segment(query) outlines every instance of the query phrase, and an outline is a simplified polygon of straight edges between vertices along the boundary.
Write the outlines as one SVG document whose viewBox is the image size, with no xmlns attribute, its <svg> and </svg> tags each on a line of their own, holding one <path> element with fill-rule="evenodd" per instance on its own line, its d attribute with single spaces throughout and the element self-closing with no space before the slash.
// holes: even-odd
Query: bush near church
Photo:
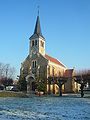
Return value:
<svg viewBox="0 0 90 120">
<path fill-rule="evenodd" d="M 27 91 L 27 83 L 25 77 L 24 77 L 21 75 L 20 75 L 18 83 L 18 89 L 21 91 Z"/>
</svg>

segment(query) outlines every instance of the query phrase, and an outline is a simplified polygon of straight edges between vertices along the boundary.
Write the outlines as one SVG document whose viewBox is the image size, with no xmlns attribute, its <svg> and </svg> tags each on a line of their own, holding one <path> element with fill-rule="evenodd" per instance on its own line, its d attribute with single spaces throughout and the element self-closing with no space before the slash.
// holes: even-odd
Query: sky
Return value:
<svg viewBox="0 0 90 120">
<path fill-rule="evenodd" d="M 21 64 L 29 54 L 29 37 L 33 34 L 37 17 L 38 10 L 37 7 L 39 4 L 39 14 L 42 33 L 45 38 L 46 43 L 45 47 L 47 48 L 45 50 L 47 54 L 56 58 L 60 60 L 63 64 L 69 68 L 71 68 L 75 67 L 76 70 L 89 69 L 90 69 L 90 0 L 0 0 L 0 62 L 6 64 L 8 64 L 7 63 L 16 68 L 16 75 L 20 75 L 20 70 Z"/>
</svg>

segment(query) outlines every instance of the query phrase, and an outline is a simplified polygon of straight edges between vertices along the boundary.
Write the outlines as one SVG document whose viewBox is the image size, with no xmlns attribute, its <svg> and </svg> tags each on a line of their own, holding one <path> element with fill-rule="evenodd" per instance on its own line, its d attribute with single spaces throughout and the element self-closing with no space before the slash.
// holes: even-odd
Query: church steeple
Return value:
<svg viewBox="0 0 90 120">
<path fill-rule="evenodd" d="M 42 36 L 42 34 L 40 24 L 39 16 L 38 14 L 37 19 L 35 27 L 34 34 L 36 34 Z"/>
<path fill-rule="evenodd" d="M 39 10 L 38 13 L 35 27 L 33 35 L 29 38 L 30 40 L 30 56 L 32 56 L 38 53 L 43 54 L 41 55 L 45 56 L 45 39 L 42 34 L 41 29 L 39 17 Z"/>
</svg>

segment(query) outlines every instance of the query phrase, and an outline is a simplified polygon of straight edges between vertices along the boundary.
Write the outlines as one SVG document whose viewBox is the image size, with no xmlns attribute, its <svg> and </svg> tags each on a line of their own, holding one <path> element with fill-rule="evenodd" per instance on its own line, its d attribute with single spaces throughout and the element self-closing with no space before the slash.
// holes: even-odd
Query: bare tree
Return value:
<svg viewBox="0 0 90 120">
<path fill-rule="evenodd" d="M 4 64 L 2 63 L 0 63 L 0 80 L 4 75 Z"/>
<path fill-rule="evenodd" d="M 7 78 L 13 78 L 15 73 L 15 68 L 10 66 L 10 64 L 6 64 L 4 67 L 4 76 Z"/>
<path fill-rule="evenodd" d="M 77 72 L 77 74 L 76 74 L 74 79 L 75 81 L 76 82 L 82 85 L 81 86 L 81 88 L 80 86 L 81 92 L 81 97 L 85 96 L 84 95 L 84 88 L 88 82 L 89 85 L 90 83 L 90 70 L 84 70 Z"/>
<path fill-rule="evenodd" d="M 2 63 L 0 63 L 0 79 L 5 77 L 8 78 L 13 78 L 15 74 L 15 68 L 10 66 L 10 64 L 5 64 L 5 65 Z"/>
<path fill-rule="evenodd" d="M 6 64 L 0 63 L 0 85 L 4 85 L 6 87 L 8 85 L 12 85 L 13 84 L 13 80 L 15 73 L 15 68 L 10 66 L 10 64 Z"/>
</svg>

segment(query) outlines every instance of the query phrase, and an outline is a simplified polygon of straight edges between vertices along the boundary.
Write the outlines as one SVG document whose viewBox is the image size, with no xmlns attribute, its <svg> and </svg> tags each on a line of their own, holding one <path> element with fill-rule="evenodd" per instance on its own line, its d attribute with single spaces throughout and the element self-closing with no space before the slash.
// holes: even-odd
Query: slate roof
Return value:
<svg viewBox="0 0 90 120">
<path fill-rule="evenodd" d="M 35 27 L 34 32 L 34 33 L 30 38 L 34 37 L 32 38 L 36 37 L 39 37 L 40 36 L 44 38 L 45 39 L 42 34 L 40 23 L 39 16 L 38 14 Z"/>
<path fill-rule="evenodd" d="M 45 53 L 45 57 L 47 60 L 51 60 L 50 61 L 63 67 L 65 67 L 62 63 L 55 58 L 52 57 L 46 54 Z"/>
<path fill-rule="evenodd" d="M 35 27 L 34 34 L 37 34 L 42 36 L 42 34 L 40 24 L 39 16 L 37 16 L 37 19 Z"/>
</svg>

